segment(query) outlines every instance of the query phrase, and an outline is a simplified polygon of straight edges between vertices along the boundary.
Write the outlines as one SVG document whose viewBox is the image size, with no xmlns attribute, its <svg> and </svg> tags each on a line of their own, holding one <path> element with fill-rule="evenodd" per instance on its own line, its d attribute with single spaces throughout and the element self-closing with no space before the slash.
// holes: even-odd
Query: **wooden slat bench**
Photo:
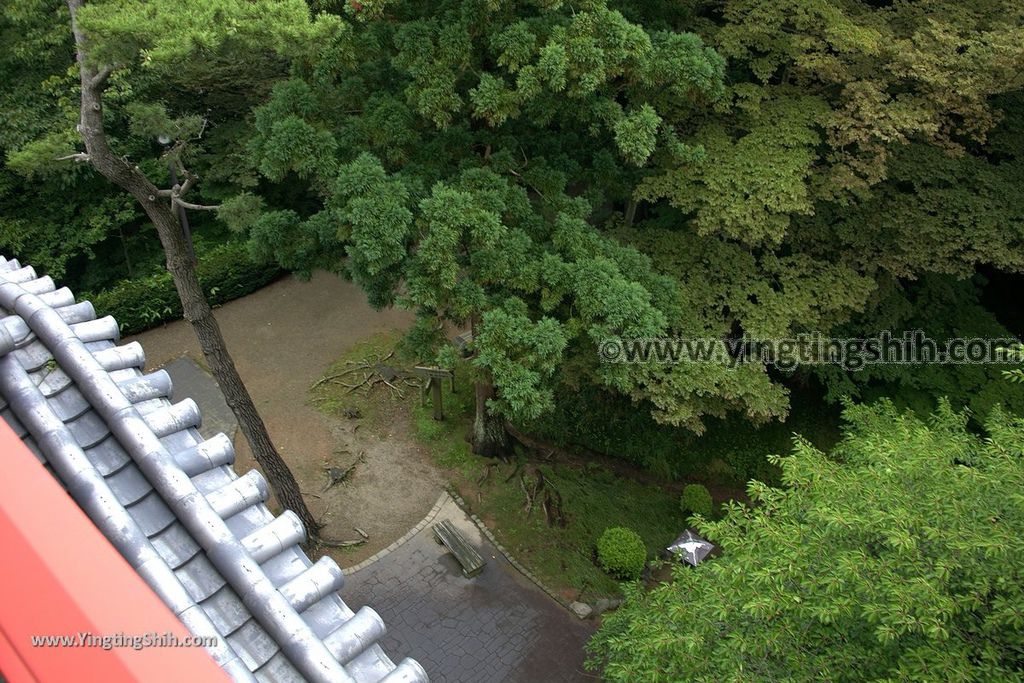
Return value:
<svg viewBox="0 0 1024 683">
<path fill-rule="evenodd" d="M 449 520 L 444 520 L 433 525 L 435 540 L 446 547 L 449 552 L 454 556 L 461 566 L 463 575 L 470 579 L 483 571 L 485 560 Z"/>
</svg>

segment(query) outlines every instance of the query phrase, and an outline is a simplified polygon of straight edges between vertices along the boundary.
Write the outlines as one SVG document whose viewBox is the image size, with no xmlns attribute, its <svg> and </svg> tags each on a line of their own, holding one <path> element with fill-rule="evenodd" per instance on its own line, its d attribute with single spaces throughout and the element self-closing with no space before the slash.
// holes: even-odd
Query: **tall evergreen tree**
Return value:
<svg viewBox="0 0 1024 683">
<path fill-rule="evenodd" d="M 267 7 L 266 21 L 235 1 L 180 5 L 165 14 L 160 3 L 103 2 L 107 18 L 90 18 L 100 62 L 121 65 L 106 94 L 117 99 L 104 118 L 119 147 L 152 177 L 163 172 L 138 143 L 154 123 L 174 122 L 186 136 L 211 108 L 234 110 L 182 150 L 187 167 L 203 171 L 203 196 L 224 203 L 217 216 L 249 233 L 254 254 L 304 272 L 321 266 L 350 273 L 378 306 L 398 302 L 416 308 L 427 331 L 446 321 L 477 328 L 478 438 L 481 450 L 501 450 L 500 423 L 545 410 L 554 385 L 588 383 L 626 397 L 657 420 L 701 431 L 704 418 L 736 411 L 757 422 L 786 416 L 788 391 L 779 376 L 754 365 L 731 371 L 710 365 L 618 366 L 598 365 L 595 348 L 606 336 L 777 337 L 810 330 L 860 336 L 927 316 L 916 281 L 938 275 L 968 279 L 980 265 L 1018 273 L 1024 266 L 1024 215 L 1015 189 L 1022 180 L 1024 35 L 1021 4 L 1009 0 L 894 3 L 829 0 L 811 3 L 756 0 L 698 3 L 532 0 L 444 0 L 428 7 L 402 0 L 312 3 L 319 25 L 338 28 L 312 39 L 297 28 L 310 14 L 296 2 Z M 94 202 L 95 180 L 75 170 L 24 179 L 67 146 L 69 125 L 53 126 L 68 109 L 44 93 L 62 90 L 60 44 L 47 25 L 47 0 L 31 0 L 3 12 L 9 23 L 0 68 L 14 72 L 12 128 L 0 132 L 7 158 L 0 172 L 0 240 L 61 265 L 60 243 L 82 254 L 140 212 L 115 194 Z M 942 371 L 914 377 L 914 388 L 935 394 L 979 379 Z M 835 394 L 859 390 L 867 376 L 823 374 Z M 982 330 L 940 328 L 948 318 L 924 321 L 939 334 Z M 242 120 L 251 103 L 266 99 L 251 121 Z M 48 55 L 36 65 L 25 59 L 36 49 Z M 67 202 L 37 201 L 63 191 Z M 290 73 L 266 98 L 268 84 Z"/>
<path fill-rule="evenodd" d="M 724 61 L 693 33 L 644 30 L 601 1 L 582 4 L 515 2 L 493 7 L 468 0 L 451 0 L 424 8 L 411 3 L 363 6 L 372 19 L 357 25 L 353 68 L 338 69 L 339 57 L 296 72 L 296 79 L 279 87 L 258 114 L 252 149 L 262 174 L 273 182 L 291 173 L 307 179 L 323 198 L 323 209 L 310 215 L 270 206 L 257 218 L 247 210 L 254 249 L 289 266 L 348 257 L 348 270 L 377 306 L 398 302 L 416 309 L 428 329 L 447 322 L 473 327 L 477 390 L 476 451 L 499 454 L 504 446 L 503 420 L 534 417 L 550 407 L 553 376 L 561 369 L 653 404 L 662 420 L 699 426 L 699 415 L 734 407 L 760 419 L 779 414 L 782 396 L 758 367 L 732 372 L 713 366 L 688 370 L 599 364 L 595 348 L 608 337 L 658 337 L 678 328 L 684 315 L 672 280 L 653 271 L 649 259 L 603 234 L 593 219 L 631 204 L 631 188 L 650 159 L 685 159 L 700 155 L 700 149 L 680 142 L 679 131 L 693 115 L 722 98 Z M 256 200 L 243 196 L 236 203 L 252 207 Z"/>
<path fill-rule="evenodd" d="M 194 204 L 184 198 L 199 179 L 182 166 L 183 181 L 169 189 L 159 189 L 139 166 L 113 150 L 104 125 L 104 92 L 109 79 L 121 68 L 142 56 L 145 62 L 162 64 L 165 69 L 190 55 L 197 45 L 212 50 L 232 41 L 243 47 L 317 36 L 319 31 L 337 27 L 313 26 L 302 3 L 219 3 L 216 7 L 203 3 L 163 3 L 101 2 L 85 7 L 83 0 L 68 0 L 77 53 L 81 98 L 78 129 L 86 150 L 71 157 L 88 163 L 105 178 L 132 195 L 155 226 L 187 321 L 191 324 L 212 371 L 279 503 L 300 516 L 313 543 L 319 539 L 319 524 L 306 505 L 296 480 L 275 448 L 249 394 L 234 365 L 218 325 L 196 275 L 195 258 L 180 221 L 181 210 L 217 208 Z M 148 119 L 173 128 L 162 133 L 169 137 L 193 121 L 169 121 L 159 103 L 136 106 Z M 169 163 L 181 165 L 180 156 L 170 156 Z M 189 136 L 180 135 L 178 148 Z"/>
<path fill-rule="evenodd" d="M 546 409 L 553 382 L 593 382 L 630 397 L 660 421 L 702 431 L 702 418 L 737 410 L 756 422 L 786 416 L 787 389 L 759 366 L 732 371 L 714 365 L 609 366 L 596 363 L 595 347 L 616 336 L 777 337 L 853 324 L 862 335 L 885 293 L 929 272 L 968 274 L 980 263 L 1019 270 L 1022 238 L 1016 204 L 978 201 L 976 188 L 949 184 L 954 175 L 1011 184 L 1020 172 L 1015 151 L 996 151 L 992 142 L 1019 112 L 1006 97 L 1020 88 L 1020 8 L 1000 1 L 966 8 L 939 0 L 918 6 L 823 2 L 812 5 L 743 1 L 688 7 L 651 3 L 481 2 L 450 0 L 425 8 L 399 0 L 333 7 L 354 22 L 350 46 L 300 68 L 257 114 L 251 150 L 261 173 L 272 182 L 298 177 L 321 197 L 321 211 L 269 205 L 257 220 L 258 200 L 241 196 L 236 214 L 250 221 L 253 249 L 290 267 L 345 266 L 378 306 L 398 302 L 416 308 L 432 330 L 443 320 L 477 327 L 478 441 L 502 418 L 518 419 Z M 554 333 L 538 361 L 535 324 Z M 996 224 L 1005 225 L 1002 241 L 991 239 Z M 925 183 L 936 191 L 911 197 Z M 980 216 L 965 220 L 964 204 Z"/>
</svg>

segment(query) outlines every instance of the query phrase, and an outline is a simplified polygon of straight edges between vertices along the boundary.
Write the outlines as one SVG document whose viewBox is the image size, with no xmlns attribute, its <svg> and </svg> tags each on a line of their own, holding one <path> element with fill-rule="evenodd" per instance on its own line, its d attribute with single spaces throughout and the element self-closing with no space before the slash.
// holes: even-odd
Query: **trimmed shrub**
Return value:
<svg viewBox="0 0 1024 683">
<path fill-rule="evenodd" d="M 621 527 L 610 527 L 604 531 L 597 543 L 597 553 L 599 564 L 605 571 L 619 579 L 632 580 L 639 578 L 643 571 L 646 564 L 647 550 L 642 538 L 632 529 Z"/>
<path fill-rule="evenodd" d="M 152 275 L 124 280 L 93 295 L 83 295 L 91 300 L 99 316 L 112 315 L 117 320 L 122 334 L 133 334 L 182 317 L 181 305 L 170 273 L 162 270 Z M 198 255 L 197 272 L 202 287 L 211 305 L 222 304 L 250 293 L 270 283 L 284 272 L 275 264 L 259 264 L 252 261 L 244 243 L 229 242 L 217 246 L 204 253 Z"/>
<path fill-rule="evenodd" d="M 684 487 L 680 500 L 680 506 L 684 514 L 688 516 L 698 514 L 710 519 L 713 509 L 713 501 L 709 492 L 705 486 L 698 484 L 689 484 Z"/>
</svg>

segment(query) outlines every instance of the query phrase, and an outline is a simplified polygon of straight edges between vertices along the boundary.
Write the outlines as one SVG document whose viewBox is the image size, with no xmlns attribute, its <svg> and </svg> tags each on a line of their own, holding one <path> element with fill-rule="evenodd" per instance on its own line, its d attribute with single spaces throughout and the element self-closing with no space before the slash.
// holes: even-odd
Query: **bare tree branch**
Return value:
<svg viewBox="0 0 1024 683">
<path fill-rule="evenodd" d="M 181 159 L 181 154 L 183 153 L 186 142 L 180 139 L 174 146 L 170 153 L 172 156 L 172 161 L 178 173 L 183 176 L 190 175 L 186 168 L 185 168 Z"/>
<path fill-rule="evenodd" d="M 79 153 L 75 153 L 61 157 L 56 158 L 57 161 L 72 160 L 78 162 L 88 162 L 91 160 L 89 154 L 80 152 Z"/>
<path fill-rule="evenodd" d="M 179 197 L 183 196 L 194 186 L 197 181 L 197 176 L 186 172 L 187 178 L 177 191 L 177 196 Z"/>
<path fill-rule="evenodd" d="M 177 205 L 190 210 L 216 210 L 222 207 L 220 205 L 203 205 L 186 202 L 177 197 L 172 195 L 172 202 Z"/>
<path fill-rule="evenodd" d="M 90 80 L 90 87 L 94 88 L 98 88 L 103 85 L 116 68 L 118 68 L 118 65 L 108 65 L 97 72 Z"/>
<path fill-rule="evenodd" d="M 88 58 L 88 39 L 78 23 L 78 13 L 85 0 L 66 0 L 70 12 L 71 28 L 75 41 L 81 88 L 78 132 L 82 137 L 90 164 L 103 176 L 132 195 L 154 225 L 165 253 L 167 269 L 171 275 L 182 306 L 183 316 L 192 326 L 211 369 L 278 501 L 284 508 L 292 510 L 302 519 L 311 545 L 316 546 L 321 525 L 309 510 L 299 487 L 286 463 L 277 451 L 231 358 L 219 327 L 197 276 L 195 255 L 188 241 L 176 205 L 201 210 L 216 208 L 182 202 L 172 193 L 170 202 L 157 201 L 163 194 L 137 166 L 111 149 L 104 127 L 103 114 L 103 81 L 110 75 L 93 67 Z"/>
</svg>

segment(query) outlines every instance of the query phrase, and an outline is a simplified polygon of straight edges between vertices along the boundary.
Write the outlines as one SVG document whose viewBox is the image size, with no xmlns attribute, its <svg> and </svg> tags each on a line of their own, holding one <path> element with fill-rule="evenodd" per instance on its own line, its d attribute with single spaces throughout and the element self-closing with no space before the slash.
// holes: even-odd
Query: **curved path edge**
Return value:
<svg viewBox="0 0 1024 683">
<path fill-rule="evenodd" d="M 342 567 L 343 574 L 352 574 L 374 563 L 400 547 L 416 535 L 434 519 L 444 505 L 451 497 L 448 491 L 444 491 L 426 516 L 418 523 L 401 537 L 383 549 L 366 559 L 350 567 Z"/>
<path fill-rule="evenodd" d="M 516 570 L 539 588 L 557 603 L 575 616 L 579 616 L 572 611 L 569 602 L 560 596 L 545 584 L 532 572 L 514 558 L 511 554 L 500 542 L 480 518 L 475 514 L 470 513 L 463 498 L 453 490 L 449 489 L 447 494 L 478 528 L 481 532 Z"/>
<path fill-rule="evenodd" d="M 343 567 L 343 574 L 353 574 L 375 563 L 403 545 L 415 536 L 434 520 L 446 502 L 451 501 L 464 513 L 510 564 L 514 568 L 523 576 L 539 588 L 555 602 L 575 616 L 579 616 L 572 609 L 569 601 L 559 595 L 513 556 L 479 517 L 469 511 L 463 498 L 451 488 L 441 494 L 432 508 L 424 518 L 401 537 L 383 549 L 366 559 L 350 567 Z"/>
</svg>

